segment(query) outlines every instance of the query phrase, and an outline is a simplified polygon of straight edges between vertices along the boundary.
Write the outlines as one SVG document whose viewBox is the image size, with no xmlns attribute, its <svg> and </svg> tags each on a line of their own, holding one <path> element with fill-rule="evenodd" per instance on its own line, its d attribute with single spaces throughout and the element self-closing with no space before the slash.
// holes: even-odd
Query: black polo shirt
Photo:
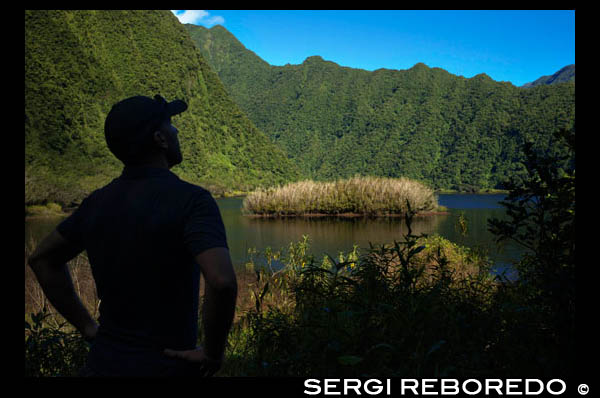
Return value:
<svg viewBox="0 0 600 398">
<path fill-rule="evenodd" d="M 101 374 L 142 375 L 166 374 L 180 361 L 165 357 L 161 352 L 165 348 L 180 350 L 195 348 L 197 343 L 200 271 L 194 257 L 208 248 L 227 247 L 225 230 L 217 204 L 208 191 L 198 186 L 183 181 L 167 169 L 144 167 L 125 167 L 122 175 L 87 197 L 76 211 L 56 228 L 63 237 L 86 250 L 100 299 L 98 335 L 88 357 L 88 366 Z"/>
</svg>

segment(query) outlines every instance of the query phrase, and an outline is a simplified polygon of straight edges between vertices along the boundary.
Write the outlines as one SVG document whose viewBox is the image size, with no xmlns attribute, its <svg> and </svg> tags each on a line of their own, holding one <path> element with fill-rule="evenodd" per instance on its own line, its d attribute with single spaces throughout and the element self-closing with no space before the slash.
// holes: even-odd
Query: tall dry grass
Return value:
<svg viewBox="0 0 600 398">
<path fill-rule="evenodd" d="M 438 207 L 437 200 L 433 190 L 421 183 L 405 178 L 396 179 L 379 177 L 366 177 L 356 176 L 352 178 L 328 182 L 318 182 L 307 180 L 289 184 L 279 187 L 260 190 L 253 192 L 244 199 L 242 210 L 244 214 L 285 216 L 290 215 L 316 215 L 355 214 L 373 216 L 395 215 L 404 214 L 408 211 L 407 200 L 412 210 L 418 212 L 432 211 Z"/>
<path fill-rule="evenodd" d="M 88 259 L 84 251 L 69 263 L 69 269 L 75 290 L 82 302 L 93 317 L 97 319 L 100 301 L 98 297 L 95 284 Z M 45 320 L 55 326 L 64 323 L 64 319 L 54 308 L 45 295 L 40 286 L 34 273 L 27 263 L 27 259 L 31 254 L 36 245 L 34 241 L 30 241 L 29 245 L 25 245 L 25 313 L 29 314 L 41 312 L 45 307 L 49 312 L 50 316 Z"/>
</svg>

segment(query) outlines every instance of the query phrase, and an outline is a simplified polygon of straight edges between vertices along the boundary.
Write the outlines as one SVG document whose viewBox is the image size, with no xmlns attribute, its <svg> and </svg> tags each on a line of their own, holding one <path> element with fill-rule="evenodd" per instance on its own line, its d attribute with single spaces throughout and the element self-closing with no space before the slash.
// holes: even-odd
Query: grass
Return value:
<svg viewBox="0 0 600 398">
<path fill-rule="evenodd" d="M 404 215 L 411 209 L 416 212 L 436 211 L 438 206 L 433 190 L 418 182 L 404 178 L 396 179 L 376 177 L 358 177 L 330 182 L 316 182 L 307 180 L 289 184 L 275 188 L 270 188 L 253 192 L 244 199 L 242 211 L 248 215 L 279 216 L 320 215 L 361 215 L 373 216 Z"/>
<path fill-rule="evenodd" d="M 457 341 L 469 328 L 459 314 L 468 315 L 467 309 L 482 311 L 490 307 L 498 285 L 489 273 L 489 261 L 438 236 L 421 236 L 402 242 L 371 247 L 361 254 L 356 248 L 349 253 L 341 253 L 335 258 L 325 255 L 320 261 L 308 255 L 309 242 L 306 235 L 302 241 L 293 244 L 284 252 L 265 251 L 266 264 L 278 259 L 286 266 L 277 272 L 268 268 L 255 271 L 256 277 L 247 294 L 255 306 L 249 306 L 233 329 L 227 354 L 228 361 L 221 372 L 221 376 L 284 376 L 315 377 L 424 376 L 434 370 L 438 356 L 433 354 L 439 350 L 449 357 L 461 351 Z M 481 330 L 473 329 L 468 332 L 475 335 Z M 252 272 L 254 263 L 246 264 Z M 447 368 L 451 372 L 451 364 L 443 363 Z M 450 346 L 452 354 L 445 351 Z"/>
<path fill-rule="evenodd" d="M 487 260 L 440 237 L 412 237 L 400 242 L 372 247 L 361 254 L 353 253 L 342 254 L 337 258 L 326 257 L 319 261 L 306 255 L 307 240 L 293 244 L 284 256 L 285 269 L 275 272 L 259 271 L 248 296 L 254 302 L 235 325 L 230 336 L 225 367 L 220 371 L 220 376 L 283 376 L 320 378 L 341 377 L 466 378 L 567 377 L 569 370 L 555 344 L 554 330 L 548 328 L 549 321 L 534 304 L 527 303 L 528 290 L 522 286 L 491 276 Z"/>
<path fill-rule="evenodd" d="M 66 214 L 60 205 L 56 203 L 51 202 L 44 205 L 35 205 L 25 206 L 25 217 L 34 217 L 38 216 L 43 217 L 55 217 L 62 216 Z"/>
<path fill-rule="evenodd" d="M 81 336 L 54 308 L 45 296 L 32 270 L 27 264 L 27 259 L 36 243 L 32 241 L 25 248 L 25 376 L 37 377 L 60 376 L 76 376 L 85 363 L 88 347 Z M 99 303 L 94 282 L 86 254 L 82 253 L 71 261 L 69 269 L 75 290 L 90 313 L 97 319 Z"/>
</svg>

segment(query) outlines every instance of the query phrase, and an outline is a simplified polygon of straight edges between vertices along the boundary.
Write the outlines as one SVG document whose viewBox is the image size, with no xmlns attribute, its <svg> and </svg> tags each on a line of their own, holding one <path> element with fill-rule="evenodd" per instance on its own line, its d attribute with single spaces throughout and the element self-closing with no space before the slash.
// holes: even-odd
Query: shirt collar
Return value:
<svg viewBox="0 0 600 398">
<path fill-rule="evenodd" d="M 129 179 L 139 178 L 158 177 L 169 177 L 174 175 L 171 171 L 165 168 L 154 167 L 148 166 L 125 166 L 121 175 L 122 178 Z"/>
</svg>

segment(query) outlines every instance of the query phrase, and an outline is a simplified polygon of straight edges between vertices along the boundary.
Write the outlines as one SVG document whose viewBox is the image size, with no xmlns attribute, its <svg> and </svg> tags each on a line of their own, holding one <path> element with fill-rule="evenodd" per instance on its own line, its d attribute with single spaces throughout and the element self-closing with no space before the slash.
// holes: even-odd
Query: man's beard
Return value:
<svg viewBox="0 0 600 398">
<path fill-rule="evenodd" d="M 177 148 L 169 148 L 166 152 L 166 158 L 168 163 L 168 167 L 170 168 L 181 163 L 183 159 L 182 160 L 182 155 L 179 146 L 175 147 Z"/>
</svg>

